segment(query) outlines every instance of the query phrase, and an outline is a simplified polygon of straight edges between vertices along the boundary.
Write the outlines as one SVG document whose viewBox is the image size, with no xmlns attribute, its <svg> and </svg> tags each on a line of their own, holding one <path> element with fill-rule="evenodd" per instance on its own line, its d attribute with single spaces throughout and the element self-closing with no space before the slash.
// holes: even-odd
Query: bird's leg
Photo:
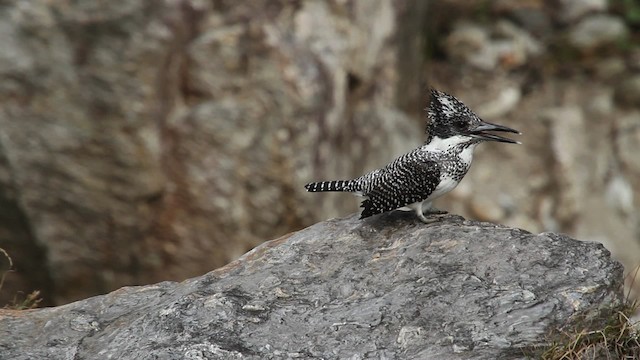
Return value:
<svg viewBox="0 0 640 360">
<path fill-rule="evenodd" d="M 428 224 L 429 224 L 440 221 L 442 219 L 438 217 L 431 218 L 427 218 L 421 213 L 417 213 L 418 216 L 423 223 Z"/>
<path fill-rule="evenodd" d="M 431 202 L 426 202 L 422 204 L 422 212 L 431 215 L 444 215 L 449 213 L 446 211 L 437 209 L 433 207 Z"/>
<path fill-rule="evenodd" d="M 431 219 L 426 218 L 423 212 L 423 204 L 421 203 L 417 203 L 413 206 L 408 206 L 412 208 L 414 208 L 413 209 L 418 217 L 423 223 L 428 224 L 439 221 L 441 219 L 437 218 L 429 218 Z"/>
</svg>

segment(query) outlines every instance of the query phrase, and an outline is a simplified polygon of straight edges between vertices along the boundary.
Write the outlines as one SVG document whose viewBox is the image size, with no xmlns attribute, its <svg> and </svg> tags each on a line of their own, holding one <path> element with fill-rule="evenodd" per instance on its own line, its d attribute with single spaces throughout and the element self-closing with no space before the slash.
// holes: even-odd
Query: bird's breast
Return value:
<svg viewBox="0 0 640 360">
<path fill-rule="evenodd" d="M 441 176 L 441 179 L 435 190 L 433 192 L 429 197 L 428 201 L 431 201 L 451 191 L 458 185 L 460 181 L 452 177 L 448 176 Z"/>
<path fill-rule="evenodd" d="M 459 161 L 463 164 L 468 168 L 472 162 L 474 149 L 476 144 L 474 144 L 464 148 L 458 155 Z"/>
</svg>

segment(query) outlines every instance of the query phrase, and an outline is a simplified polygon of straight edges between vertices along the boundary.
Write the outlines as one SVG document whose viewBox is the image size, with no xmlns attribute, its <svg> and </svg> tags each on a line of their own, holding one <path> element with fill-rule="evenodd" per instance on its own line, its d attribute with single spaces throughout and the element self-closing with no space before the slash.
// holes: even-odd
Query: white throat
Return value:
<svg viewBox="0 0 640 360">
<path fill-rule="evenodd" d="M 462 148 L 458 148 L 458 150 L 453 150 L 459 145 L 467 143 L 474 138 L 467 136 L 458 135 L 443 139 L 435 136 L 430 142 L 422 147 L 423 151 L 434 152 L 445 152 L 460 159 L 466 166 L 470 166 L 475 148 L 480 142 L 474 142 Z"/>
<path fill-rule="evenodd" d="M 458 145 L 468 142 L 473 139 L 472 137 L 460 135 L 456 135 L 451 137 L 443 139 L 437 136 L 433 137 L 429 143 L 424 145 L 424 149 L 428 151 L 446 151 Z M 478 143 L 475 143 L 469 146 L 472 150 Z"/>
</svg>

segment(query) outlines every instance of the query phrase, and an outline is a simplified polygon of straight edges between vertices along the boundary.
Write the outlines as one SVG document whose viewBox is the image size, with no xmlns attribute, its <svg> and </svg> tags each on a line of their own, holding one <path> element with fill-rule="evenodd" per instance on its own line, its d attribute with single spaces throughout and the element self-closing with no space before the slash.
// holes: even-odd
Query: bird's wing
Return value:
<svg viewBox="0 0 640 360">
<path fill-rule="evenodd" d="M 381 174 L 376 178 L 370 189 L 363 194 L 368 198 L 360 204 L 364 208 L 361 214 L 361 218 L 365 218 L 370 216 L 399 208 L 417 202 L 427 199 L 437 186 L 440 180 L 440 166 L 436 161 L 419 157 L 409 157 L 396 162 L 383 169 Z"/>
</svg>

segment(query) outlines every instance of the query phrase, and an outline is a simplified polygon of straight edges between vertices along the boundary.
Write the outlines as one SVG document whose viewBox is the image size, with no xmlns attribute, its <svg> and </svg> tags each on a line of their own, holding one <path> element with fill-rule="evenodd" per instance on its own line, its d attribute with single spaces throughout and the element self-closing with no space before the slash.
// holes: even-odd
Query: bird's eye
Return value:
<svg viewBox="0 0 640 360">
<path fill-rule="evenodd" d="M 462 129 L 466 128 L 467 124 L 467 122 L 464 118 L 460 117 L 457 117 L 453 119 L 453 125 L 458 129 Z"/>
</svg>

